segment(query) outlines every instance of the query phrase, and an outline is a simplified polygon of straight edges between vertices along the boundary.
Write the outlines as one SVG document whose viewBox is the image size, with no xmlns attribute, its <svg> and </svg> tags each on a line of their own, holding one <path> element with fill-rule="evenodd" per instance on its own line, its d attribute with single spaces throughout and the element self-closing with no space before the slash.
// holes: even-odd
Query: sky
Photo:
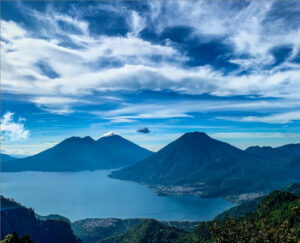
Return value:
<svg viewBox="0 0 300 243">
<path fill-rule="evenodd" d="M 1 152 L 16 155 L 31 155 L 48 148 L 71 136 L 90 136 L 96 139 L 108 131 L 113 131 L 130 140 L 153 151 L 158 150 L 184 133 L 192 131 L 202 131 L 217 139 L 230 143 L 242 149 L 252 145 L 269 146 L 278 146 L 289 143 L 300 143 L 300 1 L 204 1 L 188 1 L 26 1 L 1 1 Z"/>
</svg>

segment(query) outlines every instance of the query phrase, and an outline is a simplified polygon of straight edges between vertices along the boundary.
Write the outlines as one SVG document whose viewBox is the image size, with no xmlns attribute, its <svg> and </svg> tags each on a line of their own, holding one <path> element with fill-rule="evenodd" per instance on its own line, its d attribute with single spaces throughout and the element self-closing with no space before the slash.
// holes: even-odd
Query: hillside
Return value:
<svg viewBox="0 0 300 243">
<path fill-rule="evenodd" d="M 300 144 L 288 144 L 283 146 L 274 148 L 270 147 L 262 146 L 264 147 L 257 146 L 253 146 L 246 149 L 245 151 L 249 153 L 267 161 L 273 161 L 273 166 L 279 168 L 285 168 L 290 174 L 290 172 L 295 170 L 295 166 L 299 168 L 300 168 Z M 300 173 L 296 175 L 300 176 Z"/>
<path fill-rule="evenodd" d="M 228 216 L 235 218 L 236 218 L 247 215 L 247 214 L 255 212 L 258 208 L 261 202 L 264 198 L 264 196 L 260 196 L 260 197 L 254 199 L 246 202 L 244 202 L 223 212 L 215 217 L 215 219 L 219 220 L 220 219 L 224 219 Z M 288 192 L 300 197 L 300 183 L 292 183 L 280 189 L 280 191 Z"/>
<path fill-rule="evenodd" d="M 249 215 L 235 219 L 230 219 L 212 222 L 214 223 L 210 226 L 211 239 L 218 242 L 270 242 L 287 243 L 285 242 L 297 243 L 300 238 L 300 214 L 299 210 L 300 206 L 300 198 L 288 192 L 275 191 L 264 197 L 259 206 L 257 211 Z"/>
<path fill-rule="evenodd" d="M 300 157 L 300 145 L 299 143 L 297 144 L 289 144 L 278 147 L 276 149 L 286 153 L 288 153 L 294 157 Z"/>
<path fill-rule="evenodd" d="M 137 225 L 127 232 L 119 236 L 99 241 L 99 243 L 123 243 L 128 242 L 133 243 L 150 242 L 165 243 L 170 242 L 174 243 L 179 242 L 183 242 L 182 240 L 187 233 L 174 227 L 164 225 L 155 220 L 150 219 L 143 220 Z"/>
<path fill-rule="evenodd" d="M 237 148 L 229 144 L 216 140 L 201 132 L 192 132 L 185 134 L 156 153 L 132 166 L 113 172 L 110 176 L 113 178 L 136 181 L 150 185 L 164 194 L 168 194 L 168 191 L 174 191 L 178 185 L 184 186 L 198 195 L 205 196 L 230 196 L 236 194 L 255 192 L 268 191 L 279 186 L 280 183 L 286 179 L 286 174 L 281 172 L 276 166 L 273 166 L 272 161 L 268 161 Z"/>
<path fill-rule="evenodd" d="M 41 220 L 37 219 L 33 210 L 25 207 L 19 204 L 12 200 L 5 198 L 1 196 L 1 239 L 3 239 L 7 234 L 11 234 L 16 231 L 19 236 L 30 235 L 30 238 L 36 243 L 49 243 L 58 242 L 73 243 L 77 243 L 82 242 L 74 235 L 70 226 L 66 221 L 62 220 Z"/>
<path fill-rule="evenodd" d="M 89 243 L 98 241 L 107 238 L 122 234 L 131 229 L 142 221 L 143 219 L 139 218 L 125 219 L 118 219 L 112 218 L 98 219 L 85 219 L 76 221 L 71 224 L 74 234 L 80 238 L 84 243 Z M 191 231 L 200 223 L 196 221 L 161 221 L 159 222 L 168 226 L 172 226 L 182 230 Z"/>
<path fill-rule="evenodd" d="M 33 156 L 2 163 L 2 171 L 28 171 L 26 170 L 35 171 L 72 171 L 91 170 L 104 169 L 119 168 L 138 161 L 139 160 L 148 156 L 151 152 L 136 145 L 129 141 L 124 139 L 117 135 L 115 135 L 108 139 L 102 138 L 96 141 L 90 137 L 86 137 L 82 138 L 78 137 L 72 137 L 65 140 L 53 147 Z M 116 143 L 112 143 L 110 139 L 115 139 L 122 142 Z M 121 147 L 127 148 L 130 147 L 126 154 Z"/>
<path fill-rule="evenodd" d="M 106 219 L 85 219 L 76 221 L 71 225 L 75 235 L 76 235 L 85 243 L 89 243 L 98 241 L 102 239 L 115 236 L 124 233 L 136 225 L 141 222 L 141 219 L 123 219 L 125 220 L 119 219 L 110 218 Z"/>
</svg>

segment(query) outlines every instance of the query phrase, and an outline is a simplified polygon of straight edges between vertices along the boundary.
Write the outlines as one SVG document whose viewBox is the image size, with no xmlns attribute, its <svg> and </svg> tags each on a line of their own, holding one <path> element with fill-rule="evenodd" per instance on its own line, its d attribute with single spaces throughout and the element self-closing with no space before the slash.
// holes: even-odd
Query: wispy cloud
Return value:
<svg viewBox="0 0 300 243">
<path fill-rule="evenodd" d="M 296 111 L 292 111 L 285 115 L 287 109 L 296 110 L 300 105 L 300 100 L 295 99 L 291 100 L 258 100 L 254 99 L 252 100 L 198 100 L 194 100 L 155 102 L 141 102 L 132 104 L 128 103 L 124 103 L 120 108 L 116 108 L 108 111 L 90 111 L 90 113 L 98 116 L 104 119 L 110 120 L 114 123 L 130 123 L 140 119 L 153 119 L 186 118 L 193 118 L 195 113 L 220 112 L 227 112 L 240 111 L 255 112 L 259 111 L 264 116 L 263 114 L 268 114 L 274 110 L 281 112 L 278 119 L 271 118 L 269 120 L 267 117 L 263 118 L 255 117 L 250 118 L 240 117 L 233 117 L 227 116 L 215 118 L 219 119 L 243 122 L 250 121 L 257 121 L 273 123 L 278 123 L 280 118 L 280 123 L 292 121 L 294 119 L 282 119 L 288 114 L 290 118 L 299 113 Z"/>
<path fill-rule="evenodd" d="M 300 121 L 300 111 L 291 111 L 293 112 L 288 112 L 263 116 L 257 117 L 259 116 L 253 116 L 243 117 L 242 116 L 241 121 L 248 122 L 255 122 L 274 123 L 283 124 L 288 123 L 294 121 Z"/>
<path fill-rule="evenodd" d="M 259 109 L 263 116 L 245 117 L 238 118 L 241 122 L 256 121 L 275 123 L 291 122 L 298 119 L 300 88 L 300 64 L 292 60 L 298 55 L 300 47 L 300 24 L 290 18 L 299 11 L 299 4 L 288 3 L 281 5 L 276 1 L 248 1 L 239 4 L 235 1 L 220 2 L 216 1 L 153 1 L 143 3 L 144 12 L 124 2 L 113 3 L 98 3 L 94 6 L 87 5 L 84 9 L 72 8 L 64 13 L 55 8 L 55 4 L 48 6 L 44 12 L 29 8 L 24 3 L 19 11 L 32 20 L 32 27 L 12 21 L 3 20 L 1 25 L 2 37 L 1 43 L 2 47 L 2 91 L 9 93 L 28 95 L 29 101 L 46 111 L 59 114 L 70 114 L 79 110 L 75 106 L 87 104 L 93 99 L 95 94 L 100 95 L 105 92 L 110 92 L 111 102 L 121 92 L 135 93 L 136 91 L 147 90 L 158 92 L 168 90 L 177 93 L 191 95 L 206 94 L 231 98 L 238 95 L 259 97 L 252 101 L 220 100 L 213 102 L 192 100 L 184 102 L 165 101 L 153 102 L 136 102 L 130 99 L 115 106 L 108 111 L 95 111 L 101 118 L 108 119 L 112 123 L 131 123 L 141 119 L 193 118 L 193 112 L 202 112 L 222 110 L 227 111 L 253 111 Z M 229 62 L 235 64 L 239 67 L 229 72 L 212 64 L 195 65 L 189 66 L 189 62 L 192 58 L 182 43 L 177 43 L 169 38 L 162 38 L 163 34 L 177 27 L 189 28 L 190 33 L 183 42 L 195 38 L 199 45 L 213 41 L 228 46 L 230 54 L 219 54 Z M 126 34 L 97 33 L 91 26 L 91 22 L 85 17 L 99 14 L 99 12 L 113 14 L 121 18 L 128 29 Z M 286 57 L 279 65 L 271 66 L 277 61 L 273 51 L 284 46 L 291 48 Z M 272 101 L 260 101 L 261 97 L 278 98 Z M 153 36 L 153 39 L 145 37 L 145 32 Z M 272 115 L 263 114 L 267 109 Z M 285 10 L 286 14 L 281 14 L 280 9 Z M 33 32 L 31 27 L 39 28 Z M 206 55 L 200 52 L 199 57 Z M 106 100 L 107 93 L 102 98 Z M 279 109 L 274 115 L 274 109 Z M 293 24 L 287 25 L 290 20 Z"/>
</svg>

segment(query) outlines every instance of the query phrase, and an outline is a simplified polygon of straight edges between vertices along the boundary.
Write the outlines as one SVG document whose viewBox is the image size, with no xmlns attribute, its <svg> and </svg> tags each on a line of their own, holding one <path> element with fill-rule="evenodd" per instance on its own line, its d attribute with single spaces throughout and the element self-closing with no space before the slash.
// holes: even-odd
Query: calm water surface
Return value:
<svg viewBox="0 0 300 243">
<path fill-rule="evenodd" d="M 110 171 L 84 171 L 82 172 L 25 172 L 1 173 L 1 194 L 7 197 L 13 198 L 25 206 L 34 208 L 36 213 L 41 215 L 58 214 L 68 217 L 72 221 L 87 218 L 105 218 L 109 217 L 122 218 L 133 218 L 138 217 L 149 218 L 153 218 L 161 220 L 210 220 L 219 213 L 233 206 L 234 205 L 222 199 L 203 199 L 192 196 L 159 196 L 147 187 L 133 182 L 117 180 L 107 177 Z"/>
</svg>

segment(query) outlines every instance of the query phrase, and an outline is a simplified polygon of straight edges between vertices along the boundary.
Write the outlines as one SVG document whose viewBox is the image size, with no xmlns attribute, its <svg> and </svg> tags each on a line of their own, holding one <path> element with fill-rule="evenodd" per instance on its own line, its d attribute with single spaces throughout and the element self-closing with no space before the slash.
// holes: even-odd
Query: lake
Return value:
<svg viewBox="0 0 300 243">
<path fill-rule="evenodd" d="M 34 208 L 35 212 L 41 215 L 58 214 L 68 217 L 72 221 L 87 218 L 106 218 L 110 217 L 119 218 L 154 218 L 160 220 L 208 220 L 212 219 L 219 213 L 233 206 L 233 204 L 223 199 L 214 198 L 212 199 L 204 199 L 193 196 L 159 196 L 153 191 L 146 186 L 134 182 L 112 179 L 107 176 L 111 171 L 82 171 L 80 172 L 17 172 L 1 173 L 1 194 L 6 197 L 13 198 L 18 202 L 28 207 Z"/>
</svg>

